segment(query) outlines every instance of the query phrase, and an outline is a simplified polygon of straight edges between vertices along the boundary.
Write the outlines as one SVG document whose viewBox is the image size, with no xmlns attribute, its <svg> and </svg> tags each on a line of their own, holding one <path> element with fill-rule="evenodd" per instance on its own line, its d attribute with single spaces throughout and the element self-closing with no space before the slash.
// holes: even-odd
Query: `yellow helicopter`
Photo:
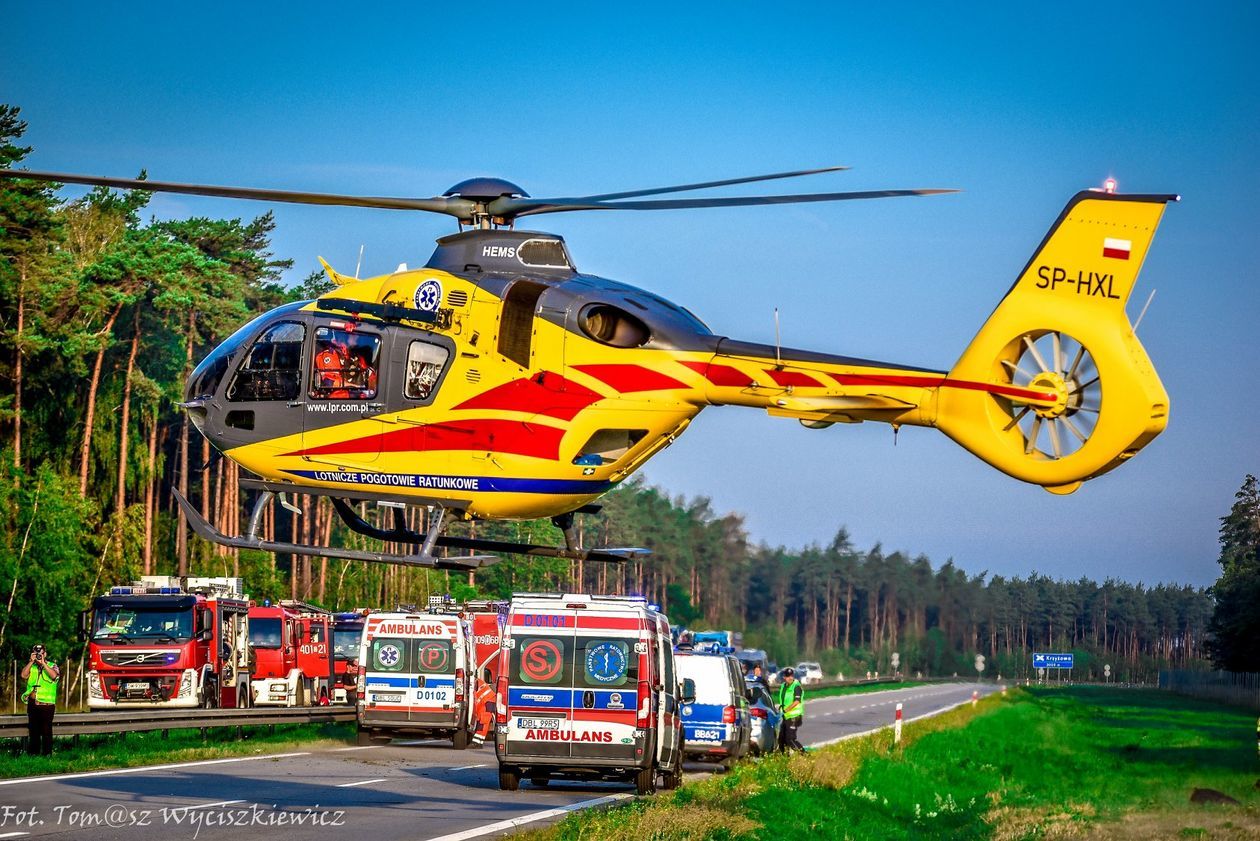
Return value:
<svg viewBox="0 0 1260 841">
<path fill-rule="evenodd" d="M 1113 184 L 1075 194 L 982 328 L 948 372 L 734 340 L 714 334 L 692 312 L 650 292 L 578 271 L 561 236 L 514 229 L 518 217 L 567 211 L 702 208 L 932 195 L 952 190 L 909 190 L 706 198 L 644 197 L 835 171 L 827 168 L 579 197 L 532 198 L 517 185 L 494 177 L 469 179 L 432 198 L 363 197 L 4 170 L 0 177 L 272 201 L 429 211 L 455 216 L 461 231 L 441 238 L 425 266 L 360 280 L 323 267 L 337 287 L 315 300 L 282 306 L 244 325 L 200 362 L 186 384 L 184 408 L 213 445 L 255 476 L 241 481 L 256 497 L 244 536 L 225 536 L 182 497 L 177 500 L 198 535 L 227 546 L 463 569 L 494 561 L 495 555 L 436 558 L 437 547 L 620 561 L 642 550 L 580 550 L 573 545 L 573 518 L 679 437 L 704 407 L 722 405 L 748 406 L 816 428 L 867 421 L 938 428 L 976 456 L 1011 476 L 1063 495 L 1132 457 L 1166 427 L 1169 399 L 1124 310 L 1167 202 L 1177 195 L 1117 195 Z M 261 540 L 260 515 L 276 495 L 326 494 L 348 527 L 372 537 L 419 546 L 414 554 L 392 554 Z M 567 536 L 564 548 L 461 538 L 443 534 L 452 519 L 552 518 Z M 352 507 L 361 500 L 436 508 L 425 533 L 409 530 L 400 514 L 391 530 L 370 525 Z"/>
</svg>

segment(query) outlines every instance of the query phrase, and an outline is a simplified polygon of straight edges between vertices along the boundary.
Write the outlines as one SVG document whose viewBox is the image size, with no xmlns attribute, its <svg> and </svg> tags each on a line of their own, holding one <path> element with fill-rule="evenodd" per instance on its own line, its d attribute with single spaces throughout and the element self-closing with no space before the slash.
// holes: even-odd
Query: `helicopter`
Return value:
<svg viewBox="0 0 1260 841">
<path fill-rule="evenodd" d="M 644 549 L 581 549 L 575 544 L 574 515 L 598 510 L 597 501 L 678 438 L 703 408 L 723 405 L 753 408 L 817 429 L 866 421 L 937 428 L 980 459 L 1019 480 L 1065 495 L 1130 459 L 1166 427 L 1170 401 L 1125 311 L 1164 209 L 1177 195 L 1116 193 L 1113 181 L 1073 196 L 993 312 L 949 371 L 745 342 L 717 335 L 689 310 L 651 292 L 578 270 L 561 235 L 515 228 L 522 217 L 558 212 L 687 209 L 937 195 L 954 190 L 927 189 L 699 198 L 656 198 L 666 194 L 813 175 L 847 168 L 824 168 L 576 197 L 534 198 L 513 182 L 487 177 L 469 179 L 432 198 L 356 196 L 7 170 L 0 177 L 267 201 L 424 211 L 454 216 L 459 231 L 440 238 L 426 265 L 359 280 L 320 261 L 335 288 L 313 300 L 287 304 L 254 318 L 213 349 L 188 377 L 181 406 L 214 447 L 251 474 L 239 481 L 255 497 L 244 535 L 219 532 L 176 490 L 177 502 L 197 535 L 228 547 L 468 570 L 498 560 L 496 553 L 437 557 L 438 547 L 614 562 L 637 557 Z M 390 553 L 264 540 L 257 533 L 262 514 L 275 498 L 292 511 L 297 494 L 326 495 L 350 530 L 419 549 Z M 564 547 L 481 540 L 444 534 L 452 520 L 550 518 L 566 537 Z M 354 507 L 365 500 L 395 509 L 392 529 L 369 523 Z M 406 527 L 405 506 L 424 506 L 433 513 L 424 532 Z"/>
</svg>

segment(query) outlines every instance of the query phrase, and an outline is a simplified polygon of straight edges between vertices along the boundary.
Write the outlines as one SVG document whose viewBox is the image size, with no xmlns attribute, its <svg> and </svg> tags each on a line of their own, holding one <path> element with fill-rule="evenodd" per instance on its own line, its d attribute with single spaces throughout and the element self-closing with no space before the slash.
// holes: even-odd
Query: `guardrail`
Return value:
<svg viewBox="0 0 1260 841">
<path fill-rule="evenodd" d="M 355 720 L 356 713 L 354 707 L 313 707 L 262 709 L 142 709 L 114 710 L 86 713 L 56 714 L 53 724 L 53 736 L 61 736 L 181 729 L 284 724 L 323 723 Z M 29 733 L 26 715 L 0 715 L 0 738 L 24 737 Z"/>
</svg>

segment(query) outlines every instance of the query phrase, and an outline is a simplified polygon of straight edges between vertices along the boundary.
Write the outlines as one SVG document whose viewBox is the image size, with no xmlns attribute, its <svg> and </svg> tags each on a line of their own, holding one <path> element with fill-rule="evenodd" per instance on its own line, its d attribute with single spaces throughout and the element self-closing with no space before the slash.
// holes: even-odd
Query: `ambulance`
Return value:
<svg viewBox="0 0 1260 841">
<path fill-rule="evenodd" d="M 371 613 L 365 617 L 359 657 L 357 716 L 359 745 L 387 742 L 395 735 L 450 738 L 456 750 L 466 749 L 473 729 L 473 717 L 471 684 L 473 661 L 468 622 L 460 615 L 460 607 L 438 597 L 425 611 Z"/>
<path fill-rule="evenodd" d="M 668 619 L 640 597 L 569 594 L 524 594 L 512 598 L 504 629 L 496 689 L 496 749 L 501 790 L 517 790 L 523 777 L 542 787 L 552 778 L 633 781 L 640 795 L 655 791 L 659 775 L 664 789 L 678 788 L 682 781 L 682 733 L 679 709 L 686 697 L 694 697 L 694 685 L 678 686 Z"/>
</svg>

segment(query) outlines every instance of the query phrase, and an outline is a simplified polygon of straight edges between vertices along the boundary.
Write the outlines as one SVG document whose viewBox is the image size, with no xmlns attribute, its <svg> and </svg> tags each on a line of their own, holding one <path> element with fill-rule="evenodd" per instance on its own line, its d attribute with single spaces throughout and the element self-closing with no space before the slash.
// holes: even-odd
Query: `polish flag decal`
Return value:
<svg viewBox="0 0 1260 841">
<path fill-rule="evenodd" d="M 1131 240 L 1126 240 L 1110 238 L 1105 238 L 1103 245 L 1103 256 L 1116 259 L 1127 260 L 1130 258 L 1131 248 Z"/>
</svg>

